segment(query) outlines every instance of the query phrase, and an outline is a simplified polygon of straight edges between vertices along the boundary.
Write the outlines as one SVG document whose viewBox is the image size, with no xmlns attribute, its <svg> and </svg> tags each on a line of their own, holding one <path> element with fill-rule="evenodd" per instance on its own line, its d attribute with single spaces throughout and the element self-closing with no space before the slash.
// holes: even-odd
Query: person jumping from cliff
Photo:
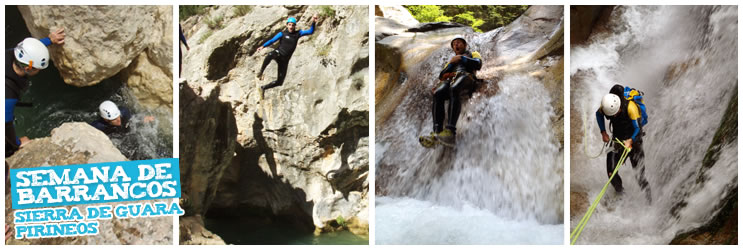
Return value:
<svg viewBox="0 0 743 250">
<path fill-rule="evenodd" d="M 433 104 L 433 131 L 430 135 L 418 137 L 422 146 L 429 148 L 434 147 L 438 142 L 446 146 L 453 147 L 456 140 L 456 124 L 460 114 L 461 109 L 460 94 L 466 89 L 472 89 L 476 81 L 475 72 L 481 68 L 482 64 L 482 59 L 479 53 L 475 51 L 471 52 L 467 49 L 467 43 L 463 36 L 457 36 L 451 40 L 450 46 L 455 54 L 444 67 L 439 76 L 439 85 L 432 89 L 434 97 Z M 448 120 L 444 128 L 445 113 L 448 113 Z M 445 101 L 449 100 L 448 110 L 445 111 Z"/>
<path fill-rule="evenodd" d="M 643 141 L 644 132 L 643 127 L 647 122 L 647 116 L 644 111 L 644 104 L 640 103 L 642 93 L 634 89 L 626 88 L 617 84 L 612 87 L 609 94 L 603 97 L 599 108 L 596 112 L 596 118 L 602 136 L 602 140 L 606 143 L 612 141 L 616 138 L 623 142 L 624 145 L 614 144 L 614 148 L 611 152 L 607 153 L 606 164 L 607 176 L 611 176 L 621 157 L 623 151 L 625 147 L 632 148 L 628 156 L 634 168 L 640 171 L 637 179 L 639 186 L 646 191 L 647 202 L 651 202 L 651 192 L 645 176 Z M 622 185 L 622 179 L 617 172 L 611 183 L 617 193 L 622 194 L 624 189 Z M 606 131 L 605 123 L 604 119 L 608 119 L 613 130 L 611 138 Z"/>
<path fill-rule="evenodd" d="M 47 38 L 39 39 L 29 37 L 18 43 L 16 47 L 6 50 L 5 91 L 5 158 L 9 157 L 15 153 L 18 149 L 30 140 L 27 136 L 17 137 L 14 125 L 16 106 L 28 106 L 29 104 L 20 102 L 21 93 L 29 86 L 29 77 L 37 75 L 42 70 L 48 67 L 50 60 L 48 48 L 46 47 L 54 44 L 63 46 L 65 37 L 64 29 L 61 28 L 51 33 Z"/>
<path fill-rule="evenodd" d="M 260 70 L 256 77 L 259 80 L 263 80 L 263 73 L 265 69 L 272 60 L 276 61 L 278 68 L 277 79 L 266 85 L 260 87 L 259 92 L 260 98 L 262 101 L 264 91 L 282 85 L 284 80 L 285 79 L 289 61 L 298 43 L 300 37 L 313 34 L 317 20 L 317 15 L 312 16 L 312 23 L 309 30 L 296 30 L 297 19 L 293 17 L 289 17 L 287 21 L 285 30 L 277 34 L 271 39 L 266 42 L 255 51 L 258 52 L 277 41 L 280 41 L 278 48 L 268 53 L 264 60 Z"/>
</svg>

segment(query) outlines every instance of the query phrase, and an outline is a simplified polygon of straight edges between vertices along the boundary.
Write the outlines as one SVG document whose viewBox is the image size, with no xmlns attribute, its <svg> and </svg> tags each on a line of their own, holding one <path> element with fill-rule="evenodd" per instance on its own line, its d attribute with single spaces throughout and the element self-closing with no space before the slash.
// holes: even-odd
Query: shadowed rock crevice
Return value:
<svg viewBox="0 0 743 250">
<path fill-rule="evenodd" d="M 241 49 L 242 44 L 249 38 L 252 32 L 247 33 L 233 38 L 224 42 L 212 52 L 208 59 L 208 67 L 206 76 L 208 80 L 217 80 L 222 78 L 228 74 L 237 64 L 239 59 L 246 55 L 246 51 Z"/>
</svg>

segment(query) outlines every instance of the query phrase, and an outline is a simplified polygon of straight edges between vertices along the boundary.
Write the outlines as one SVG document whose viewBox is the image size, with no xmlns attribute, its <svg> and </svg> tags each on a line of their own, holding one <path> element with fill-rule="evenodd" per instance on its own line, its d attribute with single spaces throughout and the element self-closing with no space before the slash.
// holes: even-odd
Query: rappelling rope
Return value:
<svg viewBox="0 0 743 250">
<path fill-rule="evenodd" d="M 611 181 L 617 173 L 627 156 L 631 150 L 631 148 L 625 147 L 623 143 L 619 139 L 615 138 L 616 142 L 621 145 L 625 148 L 618 163 L 609 179 L 604 186 L 577 226 L 571 233 L 571 245 L 574 245 L 582 231 L 585 226 L 592 215 L 600 200 L 603 196 L 605 192 Z"/>
<path fill-rule="evenodd" d="M 603 145 L 603 146 L 596 156 L 592 156 L 588 154 L 588 150 L 586 141 L 587 135 L 587 119 L 588 115 L 584 115 L 583 118 L 583 127 L 584 133 L 583 137 L 584 153 L 590 159 L 594 159 L 600 156 L 603 152 L 605 147 L 609 144 L 608 142 Z"/>
</svg>

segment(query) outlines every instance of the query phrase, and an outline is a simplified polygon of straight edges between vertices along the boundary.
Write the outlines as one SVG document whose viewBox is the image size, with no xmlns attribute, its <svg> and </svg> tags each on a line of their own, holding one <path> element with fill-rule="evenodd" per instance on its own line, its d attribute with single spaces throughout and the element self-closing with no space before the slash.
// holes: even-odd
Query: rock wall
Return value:
<svg viewBox="0 0 743 250">
<path fill-rule="evenodd" d="M 64 123 L 59 127 L 52 130 L 50 137 L 34 139 L 6 160 L 12 169 L 35 167 L 122 161 L 127 160 L 116 148 L 104 133 L 85 123 Z M 10 245 L 17 244 L 23 245 L 30 244 L 76 244 L 89 245 L 112 244 L 159 244 L 168 245 L 172 244 L 172 217 L 158 217 L 156 218 L 122 219 L 100 220 L 99 225 L 100 234 L 95 236 L 30 239 L 17 240 L 12 238 L 5 243 Z M 13 227 L 13 218 L 11 206 L 11 193 L 5 196 L 5 223 Z M 106 203 L 114 206 L 121 203 Z M 168 200 L 153 200 L 157 201 L 168 202 Z"/>
<path fill-rule="evenodd" d="M 216 93 L 219 100 L 231 106 L 237 128 L 235 149 L 231 151 L 225 147 L 221 151 L 232 152 L 235 156 L 223 173 L 210 173 L 199 178 L 219 179 L 219 186 L 212 203 L 208 205 L 207 216 L 238 216 L 246 211 L 255 215 L 289 218 L 304 226 L 313 227 L 319 231 L 328 230 L 339 215 L 347 221 L 357 221 L 356 233 L 368 233 L 368 82 L 368 8 L 364 6 L 331 6 L 332 14 L 324 14 L 321 6 L 254 6 L 245 16 L 236 16 L 233 6 L 210 7 L 204 15 L 191 17 L 182 24 L 191 49 L 184 52 L 183 72 L 187 88 L 195 90 L 196 95 L 205 98 Z M 276 78 L 276 63 L 271 63 L 265 71 L 265 81 L 258 81 L 255 76 L 269 48 L 256 53 L 256 49 L 284 28 L 286 19 L 291 15 L 299 19 L 298 28 L 308 29 L 313 14 L 321 15 L 313 35 L 301 38 L 290 62 L 286 79 L 283 85 L 266 91 L 264 100 L 259 100 L 257 88 L 268 83 Z M 182 128 L 180 133 L 201 134 L 201 127 Z M 194 120 L 201 124 L 202 117 L 181 114 L 181 120 Z M 207 20 L 221 20 L 214 30 L 205 24 Z M 207 152 L 197 152 L 196 158 L 211 157 Z M 200 143 L 211 143 L 206 139 Z"/>
<path fill-rule="evenodd" d="M 20 11 L 31 34 L 35 37 L 46 37 L 51 32 L 59 28 L 65 28 L 66 37 L 64 46 L 49 46 L 52 60 L 66 83 L 75 86 L 90 86 L 120 73 L 121 80 L 127 83 L 142 104 L 151 108 L 162 106 L 172 110 L 172 17 L 172 6 L 18 6 Z"/>
<path fill-rule="evenodd" d="M 614 10 L 614 6 L 592 6 L 570 5 L 571 25 L 571 45 L 578 45 L 585 44 L 594 32 L 598 33 L 607 31 L 606 25 L 613 10 Z"/>
</svg>

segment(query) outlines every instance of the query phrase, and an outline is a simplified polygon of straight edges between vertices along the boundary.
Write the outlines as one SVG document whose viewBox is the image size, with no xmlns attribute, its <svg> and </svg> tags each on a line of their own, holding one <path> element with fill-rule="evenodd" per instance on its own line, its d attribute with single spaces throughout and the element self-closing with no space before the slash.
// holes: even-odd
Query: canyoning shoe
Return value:
<svg viewBox="0 0 743 250">
<path fill-rule="evenodd" d="M 427 136 L 425 135 L 419 137 L 419 142 L 423 147 L 428 148 L 432 148 L 437 144 L 434 131 L 431 134 Z"/>
<path fill-rule="evenodd" d="M 449 147 L 453 147 L 456 143 L 456 134 L 449 129 L 444 129 L 443 131 L 435 135 L 436 140 L 441 144 Z"/>
<path fill-rule="evenodd" d="M 264 78 L 263 74 L 258 74 L 257 76 L 256 74 L 256 79 L 260 81 L 262 81 Z"/>
<path fill-rule="evenodd" d="M 259 95 L 259 99 L 262 101 L 264 98 L 264 89 L 261 87 L 259 87 L 258 90 Z"/>
</svg>

